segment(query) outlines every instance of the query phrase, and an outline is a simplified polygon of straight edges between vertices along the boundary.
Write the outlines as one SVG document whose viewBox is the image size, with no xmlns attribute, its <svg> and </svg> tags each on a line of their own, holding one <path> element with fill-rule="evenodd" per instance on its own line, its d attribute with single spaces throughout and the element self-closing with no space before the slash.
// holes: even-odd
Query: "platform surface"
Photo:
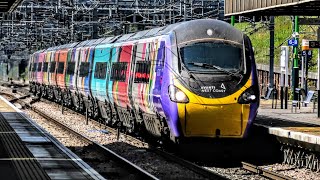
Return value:
<svg viewBox="0 0 320 180">
<path fill-rule="evenodd" d="M 5 175 L 4 179 L 105 179 L 81 159 L 67 148 L 65 147 L 57 140 L 46 131 L 40 127 L 22 112 L 2 97 L 0 95 L 0 173 Z"/>
<path fill-rule="evenodd" d="M 280 109 L 280 103 L 278 100 L 277 109 L 272 109 L 272 105 L 270 100 L 266 101 L 267 100 L 261 100 L 261 105 L 259 109 L 257 117 L 254 124 L 260 126 L 268 128 L 269 134 L 275 135 L 279 137 L 282 137 L 303 142 L 313 144 L 320 145 L 320 118 L 317 118 L 317 109 L 313 109 L 313 103 L 309 104 L 307 107 L 301 106 L 300 109 L 298 107 L 295 111 L 295 108 L 291 109 L 291 102 L 288 103 L 288 109 Z"/>
</svg>

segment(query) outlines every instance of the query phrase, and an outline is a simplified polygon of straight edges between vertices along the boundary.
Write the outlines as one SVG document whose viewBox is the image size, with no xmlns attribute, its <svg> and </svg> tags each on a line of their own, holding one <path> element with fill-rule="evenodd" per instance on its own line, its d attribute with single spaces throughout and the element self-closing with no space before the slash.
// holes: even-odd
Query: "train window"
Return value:
<svg viewBox="0 0 320 180">
<path fill-rule="evenodd" d="M 106 78 L 106 74 L 107 64 L 106 62 L 97 62 L 96 65 L 95 69 L 94 78 L 99 79 L 104 79 Z"/>
<path fill-rule="evenodd" d="M 41 63 L 39 63 L 37 68 L 37 72 L 41 72 L 42 65 L 42 61 Z"/>
<path fill-rule="evenodd" d="M 51 62 L 50 65 L 50 73 L 54 73 L 55 71 L 56 66 L 56 62 Z"/>
<path fill-rule="evenodd" d="M 44 62 L 43 67 L 43 72 L 47 72 L 48 70 L 48 62 Z"/>
<path fill-rule="evenodd" d="M 66 74 L 70 75 L 74 74 L 75 66 L 75 62 L 68 62 L 67 66 L 67 70 Z"/>
<path fill-rule="evenodd" d="M 222 71 L 213 67 L 216 66 L 225 69 L 229 71 L 240 71 L 240 64 L 243 58 L 242 48 L 242 44 L 225 42 L 226 41 L 217 41 L 215 42 L 201 42 L 190 44 L 181 48 L 180 49 L 180 53 L 183 64 L 184 63 L 188 70 L 195 71 Z"/>
<path fill-rule="evenodd" d="M 137 61 L 136 64 L 135 78 L 134 82 L 137 83 L 149 83 L 150 71 L 151 65 L 151 61 Z"/>
<path fill-rule="evenodd" d="M 116 63 L 112 63 L 112 70 L 110 79 L 113 81 L 125 81 L 126 79 L 127 63 L 128 62 L 118 62 Z"/>
<path fill-rule="evenodd" d="M 37 68 L 37 63 L 33 63 L 33 65 L 32 72 L 36 72 Z"/>
<path fill-rule="evenodd" d="M 32 72 L 32 68 L 34 63 L 30 63 L 29 68 L 29 72 Z"/>
<path fill-rule="evenodd" d="M 165 43 L 163 40 L 160 45 L 160 49 L 159 47 L 158 53 L 160 53 L 158 56 L 160 59 L 160 64 L 163 68 L 164 64 L 165 58 Z M 160 54 L 160 57 L 159 56 Z"/>
<path fill-rule="evenodd" d="M 87 62 L 81 62 L 80 68 L 79 77 L 85 77 L 89 75 L 89 68 L 90 64 Z"/>
<path fill-rule="evenodd" d="M 58 68 L 57 73 L 59 74 L 63 74 L 64 70 L 64 62 L 59 62 L 58 64 Z"/>
</svg>

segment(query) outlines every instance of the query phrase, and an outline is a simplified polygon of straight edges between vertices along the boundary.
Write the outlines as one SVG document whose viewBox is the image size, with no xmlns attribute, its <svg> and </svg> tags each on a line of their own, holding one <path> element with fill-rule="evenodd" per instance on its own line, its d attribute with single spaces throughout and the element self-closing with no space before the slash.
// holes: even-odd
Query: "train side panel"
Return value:
<svg viewBox="0 0 320 180">
<path fill-rule="evenodd" d="M 50 61 L 51 56 L 51 52 L 44 52 L 46 53 L 45 58 L 45 60 L 43 66 L 43 84 L 46 86 L 50 85 L 49 84 L 49 78 L 48 80 L 49 76 L 48 75 L 49 69 L 48 69 Z"/>
<path fill-rule="evenodd" d="M 152 79 L 154 79 L 152 92 L 153 96 L 153 105 L 155 109 L 155 111 L 159 113 L 160 115 L 164 117 L 165 116 L 161 105 L 161 91 L 163 75 L 164 61 L 165 55 L 164 50 L 165 52 L 165 42 L 160 39 L 155 48 L 155 52 L 157 52 L 155 56 L 156 62 L 155 68 L 154 72 L 155 74 Z"/>
<path fill-rule="evenodd" d="M 78 92 L 78 88 L 79 70 L 80 64 L 79 66 L 81 59 L 80 61 L 81 55 L 81 48 L 76 48 L 75 53 L 75 55 L 74 59 L 75 65 L 74 78 L 72 80 L 72 86 L 74 91 L 72 92 Z"/>
<path fill-rule="evenodd" d="M 41 85 L 43 81 L 43 74 L 42 70 L 43 66 L 43 62 L 45 58 L 45 54 L 46 53 L 43 52 L 39 53 L 38 58 L 37 72 L 36 76 L 36 80 L 39 85 Z"/>
<path fill-rule="evenodd" d="M 55 71 L 56 66 L 55 57 L 55 51 L 51 51 L 50 54 L 50 62 L 48 68 L 48 83 L 51 88 L 54 84 L 54 74 L 53 74 Z"/>
<path fill-rule="evenodd" d="M 89 50 L 91 50 L 87 47 L 83 47 L 85 48 L 81 48 L 79 59 L 78 71 L 77 82 L 77 90 L 79 94 L 82 94 L 82 96 L 87 96 L 85 88 L 85 82 L 87 81 L 89 73 L 89 64 L 88 59 L 89 61 Z"/>
<path fill-rule="evenodd" d="M 130 77 L 129 74 L 131 73 L 130 71 L 133 47 L 133 45 L 128 45 L 126 44 L 121 46 L 120 57 L 119 55 L 119 60 L 117 63 L 113 63 L 113 77 L 116 81 L 116 82 L 113 87 L 113 96 L 117 101 L 116 100 L 117 105 L 124 108 L 129 107 L 131 106 L 129 102 L 128 91 L 128 86 Z"/>
<path fill-rule="evenodd" d="M 92 71 L 93 63 L 95 48 L 96 47 L 90 47 L 89 49 L 88 47 L 88 52 L 87 61 L 86 61 L 88 64 L 86 78 L 85 76 L 83 87 L 84 85 L 84 94 L 85 92 L 86 96 L 90 96 L 91 97 L 92 95 L 90 89 L 90 85 L 91 81 L 90 83 L 91 77 L 92 77 L 90 72 Z"/>
<path fill-rule="evenodd" d="M 116 84 L 117 82 L 113 80 L 112 74 L 114 70 L 112 67 L 114 63 L 116 63 L 118 60 L 119 52 L 119 48 L 117 47 L 112 47 L 111 55 L 111 59 L 108 64 L 109 70 L 110 68 L 110 73 L 107 74 L 110 74 L 109 81 L 107 81 L 108 89 L 107 87 L 108 92 L 108 96 L 110 104 L 116 104 L 117 98 L 118 97 L 114 97 L 113 94 L 114 88 L 113 88 Z"/>
<path fill-rule="evenodd" d="M 145 76 L 144 71 L 145 71 L 144 67 L 145 63 L 144 63 L 146 55 L 146 44 L 147 44 L 145 40 L 141 41 L 139 41 L 136 46 L 136 52 L 135 59 L 136 57 L 135 72 L 135 77 L 134 82 L 132 86 L 132 99 L 134 103 L 134 106 L 136 110 L 140 110 L 143 112 L 145 112 L 145 106 L 143 106 L 143 101 L 144 103 L 143 97 L 144 97 L 142 93 L 145 85 L 144 80 L 145 82 L 145 78 L 142 77 Z"/>
<path fill-rule="evenodd" d="M 174 102 L 170 100 L 169 95 L 169 86 L 174 83 L 175 76 L 173 72 L 177 71 L 175 63 L 178 62 L 177 51 L 177 47 L 175 43 L 175 39 L 174 34 L 170 34 L 170 35 L 164 37 L 165 45 L 165 55 L 162 81 L 161 94 L 161 104 L 168 126 L 173 137 L 180 137 L 181 135 L 181 131 L 177 103 Z"/>
<path fill-rule="evenodd" d="M 59 61 L 59 57 L 60 51 L 58 50 L 59 51 L 55 51 L 54 54 L 54 63 L 52 63 L 52 66 L 55 66 L 51 68 L 54 69 L 54 72 L 51 73 L 51 85 L 56 87 L 57 85 L 57 73 Z"/>
<path fill-rule="evenodd" d="M 107 64 L 109 63 L 110 59 L 111 48 L 110 44 L 109 46 L 101 45 L 103 46 L 97 46 L 95 49 L 93 65 L 93 70 L 91 76 L 91 86 L 92 96 L 97 98 L 98 100 L 103 102 L 107 100 L 107 71 L 111 71 L 108 68 Z"/>
</svg>

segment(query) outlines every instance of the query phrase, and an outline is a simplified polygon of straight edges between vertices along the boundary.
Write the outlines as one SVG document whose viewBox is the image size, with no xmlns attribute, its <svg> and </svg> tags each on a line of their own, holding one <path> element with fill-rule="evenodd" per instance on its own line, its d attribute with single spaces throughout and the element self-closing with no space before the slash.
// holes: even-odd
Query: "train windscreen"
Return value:
<svg viewBox="0 0 320 180">
<path fill-rule="evenodd" d="M 243 50 L 241 44 L 233 44 L 225 42 L 199 42 L 197 43 L 190 44 L 180 48 L 180 54 L 182 59 L 182 63 L 186 66 L 188 70 L 193 71 L 218 71 L 222 69 L 230 71 L 240 71 L 242 66 L 243 60 Z"/>
</svg>

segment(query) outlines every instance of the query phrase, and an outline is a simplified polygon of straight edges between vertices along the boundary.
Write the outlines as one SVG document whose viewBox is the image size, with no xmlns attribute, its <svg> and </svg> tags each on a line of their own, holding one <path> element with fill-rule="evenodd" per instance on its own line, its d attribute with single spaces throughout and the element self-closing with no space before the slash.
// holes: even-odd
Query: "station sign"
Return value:
<svg viewBox="0 0 320 180">
<path fill-rule="evenodd" d="M 313 55 L 311 50 L 305 50 L 303 51 L 302 52 L 302 56 L 306 56 L 308 60 L 312 59 L 312 55 Z"/>
<path fill-rule="evenodd" d="M 304 51 L 309 50 L 309 40 L 303 39 L 302 40 L 302 50 Z"/>
<path fill-rule="evenodd" d="M 298 45 L 298 40 L 296 39 L 289 39 L 288 42 L 288 46 L 290 46 L 297 47 Z"/>
<path fill-rule="evenodd" d="M 309 41 L 309 48 L 320 48 L 320 42 L 318 41 Z"/>
</svg>

